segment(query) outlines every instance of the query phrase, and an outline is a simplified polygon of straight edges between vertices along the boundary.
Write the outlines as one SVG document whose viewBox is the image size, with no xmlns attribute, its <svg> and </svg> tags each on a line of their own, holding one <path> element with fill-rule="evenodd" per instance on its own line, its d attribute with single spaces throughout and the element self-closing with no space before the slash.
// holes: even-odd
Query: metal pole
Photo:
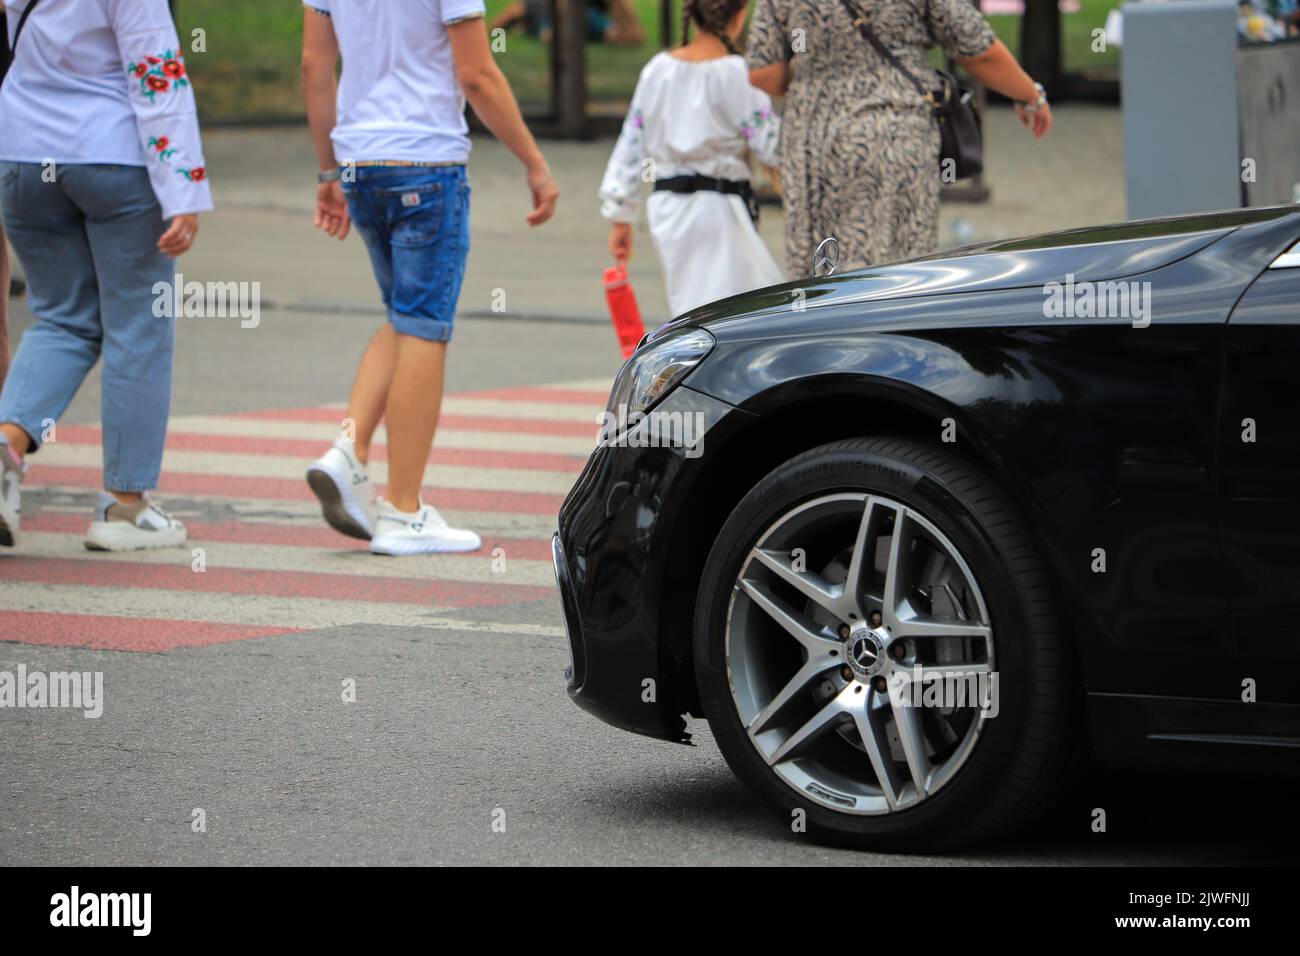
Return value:
<svg viewBox="0 0 1300 956">
<path fill-rule="evenodd" d="M 1061 21 L 1058 0 L 1026 0 L 1020 39 L 1020 60 L 1025 70 L 1036 80 L 1044 85 L 1050 96 L 1059 90 L 1062 74 Z"/>
<path fill-rule="evenodd" d="M 674 46 L 676 42 L 675 31 L 677 26 L 673 14 L 674 10 L 672 0 L 661 0 L 660 9 L 660 44 L 662 48 L 668 49 Z"/>
<path fill-rule="evenodd" d="M 588 96 L 585 53 L 586 37 L 586 0 L 554 0 L 554 32 L 551 51 L 552 101 L 557 135 L 568 138 L 585 138 L 589 133 L 586 110 Z"/>
</svg>

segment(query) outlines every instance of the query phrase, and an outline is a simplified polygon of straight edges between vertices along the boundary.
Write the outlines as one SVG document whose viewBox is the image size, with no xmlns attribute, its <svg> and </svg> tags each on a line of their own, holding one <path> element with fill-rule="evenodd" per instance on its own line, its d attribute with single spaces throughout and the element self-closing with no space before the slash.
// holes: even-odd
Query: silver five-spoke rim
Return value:
<svg viewBox="0 0 1300 956">
<path fill-rule="evenodd" d="M 727 671 L 734 705 L 754 747 L 781 780 L 811 799 L 844 813 L 876 815 L 906 809 L 934 795 L 953 778 L 968 758 L 990 714 L 988 688 L 995 688 L 992 626 L 985 602 L 968 564 L 946 535 L 915 509 L 880 495 L 846 493 L 823 496 L 795 507 L 771 525 L 748 554 L 735 583 L 726 620 Z M 932 688 L 978 687 L 984 694 L 953 703 L 952 696 L 922 699 L 920 674 Z"/>
</svg>

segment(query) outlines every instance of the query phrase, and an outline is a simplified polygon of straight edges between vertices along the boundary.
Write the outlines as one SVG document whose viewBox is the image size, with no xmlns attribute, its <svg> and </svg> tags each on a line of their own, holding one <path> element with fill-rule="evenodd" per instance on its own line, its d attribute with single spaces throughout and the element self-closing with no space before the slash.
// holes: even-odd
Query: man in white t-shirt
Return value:
<svg viewBox="0 0 1300 956">
<path fill-rule="evenodd" d="M 482 0 L 305 0 L 303 79 L 309 118 L 321 168 L 315 220 L 317 228 L 342 240 L 354 224 L 366 243 L 389 320 L 372 338 L 360 363 L 340 437 L 306 475 L 330 525 L 344 534 L 369 540 L 375 554 L 408 554 L 478 550 L 482 543 L 475 532 L 450 528 L 432 505 L 421 501 L 420 486 L 439 417 L 447 345 L 450 340 L 469 246 L 469 188 L 466 167 L 471 145 L 464 116 L 465 102 L 524 165 L 533 205 L 526 222 L 538 226 L 554 215 L 558 189 L 489 48 Z M 367 470 L 372 435 L 382 419 L 387 425 L 389 475 L 385 499 L 373 501 Z M 344 71 L 336 82 L 336 67 L 341 53 Z"/>
</svg>

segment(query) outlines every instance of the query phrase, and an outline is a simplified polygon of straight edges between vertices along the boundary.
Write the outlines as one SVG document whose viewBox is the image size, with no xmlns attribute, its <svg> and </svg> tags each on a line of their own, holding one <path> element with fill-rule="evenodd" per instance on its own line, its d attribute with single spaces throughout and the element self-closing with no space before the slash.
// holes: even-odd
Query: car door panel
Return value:
<svg viewBox="0 0 1300 956">
<path fill-rule="evenodd" d="M 1300 267 L 1268 269 L 1253 283 L 1232 313 L 1226 341 L 1224 383 L 1219 430 L 1219 481 L 1223 548 L 1229 575 L 1229 595 L 1241 680 L 1255 680 L 1260 701 L 1300 703 L 1300 566 Z"/>
</svg>

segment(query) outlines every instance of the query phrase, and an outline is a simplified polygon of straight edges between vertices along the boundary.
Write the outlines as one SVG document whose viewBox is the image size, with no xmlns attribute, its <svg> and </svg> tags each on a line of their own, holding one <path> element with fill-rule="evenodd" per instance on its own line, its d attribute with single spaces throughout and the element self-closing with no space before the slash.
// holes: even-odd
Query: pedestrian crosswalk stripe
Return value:
<svg viewBox="0 0 1300 956">
<path fill-rule="evenodd" d="M 301 597 L 348 602 L 414 603 L 429 608 L 478 607 L 518 603 L 550 597 L 551 588 L 525 585 L 499 585 L 488 588 L 445 579 L 423 580 L 352 573 L 328 573 L 297 571 L 265 571 L 254 568 L 208 565 L 204 572 L 193 571 L 191 564 L 152 564 L 153 555 L 136 561 L 95 561 L 92 580 L 98 585 L 130 589 L 165 590 L 192 593 L 198 592 L 275 597 Z M 86 579 L 87 561 L 82 559 L 25 556 L 6 561 L 5 580 L 54 585 L 75 584 Z"/>
<path fill-rule="evenodd" d="M 525 421 L 558 422 L 590 422 L 596 424 L 598 414 L 603 411 L 605 406 L 603 401 L 587 403 L 564 402 L 512 401 L 468 395 L 463 397 L 451 396 L 445 398 L 441 406 L 441 414 L 473 418 L 499 419 L 511 422 Z M 316 407 L 318 415 L 341 420 L 347 414 L 344 404 L 330 404 Z M 246 414 L 276 416 L 276 411 L 246 413 Z M 305 410 L 288 410 L 301 413 Z"/>
<path fill-rule="evenodd" d="M 311 458 L 304 461 L 302 456 L 280 456 L 258 453 L 166 451 L 162 468 L 168 475 L 217 475 L 230 478 L 262 478 L 301 481 Z M 484 491 L 512 491 L 564 495 L 572 485 L 575 473 L 556 472 L 550 469 L 521 469 L 435 465 L 426 467 L 424 485 L 445 489 L 476 489 Z M 40 467 L 81 468 L 97 469 L 103 459 L 99 446 L 56 442 L 40 452 Z M 387 462 L 373 462 L 368 469 L 372 481 L 382 484 L 387 480 Z M 33 467 L 39 461 L 33 456 Z"/>
<path fill-rule="evenodd" d="M 163 492 L 158 496 L 170 510 L 191 524 L 196 520 L 234 531 L 248 524 L 265 530 L 249 532 L 276 536 L 283 529 L 314 529 L 328 534 L 336 546 L 345 547 L 363 543 L 338 535 L 323 523 L 318 502 L 309 495 L 297 500 L 266 498 L 259 499 L 215 495 L 193 498 L 176 493 Z M 556 525 L 556 515 L 552 512 L 533 514 L 440 508 L 445 518 L 453 525 L 474 528 L 487 539 L 502 536 L 516 540 L 549 538 Z M 85 527 L 89 520 L 90 495 L 84 488 L 47 486 L 28 491 L 51 503 L 48 509 L 42 504 L 39 511 L 28 509 L 23 528 L 74 532 Z M 39 526 L 34 522 L 74 520 L 77 525 Z M 299 542 L 305 546 L 320 546 L 317 541 L 304 539 Z"/>
<path fill-rule="evenodd" d="M 550 386 L 558 389 L 581 390 L 595 393 L 603 405 L 611 390 L 614 378 L 601 377 L 590 379 L 572 381 L 564 385 Z"/>
<path fill-rule="evenodd" d="M 597 415 L 605 409 L 603 404 L 548 403 L 544 402 L 517 403 L 491 399 L 467 398 L 448 398 L 442 407 L 446 414 L 476 417 L 496 417 L 534 421 L 589 421 L 594 433 L 597 423 Z"/>
<path fill-rule="evenodd" d="M 447 413 L 440 418 L 439 435 L 445 430 L 464 431 L 508 432 L 514 434 L 538 434 L 582 438 L 594 445 L 599 426 L 598 410 L 593 408 L 590 415 L 579 420 L 569 419 L 525 419 L 483 415 L 466 415 Z M 342 409 L 319 407 L 277 410 L 266 412 L 241 413 L 238 417 L 303 422 L 328 423 L 333 426 L 333 434 L 337 435 L 344 418 Z"/>
<path fill-rule="evenodd" d="M 596 443 L 597 428 L 583 425 L 580 436 L 541 434 L 527 425 L 528 431 L 484 430 L 460 430 L 447 427 L 445 418 L 438 429 L 434 455 L 446 449 L 486 450 L 565 455 L 585 459 Z M 307 441 L 327 444 L 340 434 L 339 422 L 334 419 L 324 422 L 277 418 L 176 416 L 171 419 L 170 432 L 176 434 L 246 438 L 252 440 L 267 438 L 288 441 Z M 380 426 L 373 439 L 376 446 L 386 446 L 386 431 Z"/>
<path fill-rule="evenodd" d="M 385 559 L 369 555 L 364 544 L 326 528 L 302 475 L 338 432 L 344 410 L 340 405 L 173 417 L 158 498 L 190 529 L 188 547 L 120 555 L 86 552 L 82 544 L 94 492 L 103 480 L 98 426 L 58 426 L 53 440 L 32 457 L 24 491 L 25 519 L 17 548 L 0 550 L 0 607 L 6 607 L 0 639 L 134 651 L 160 651 L 362 624 L 506 633 L 553 643 L 563 637 L 550 562 L 550 536 L 560 504 L 596 442 L 597 414 L 603 409 L 611 382 L 607 379 L 461 393 L 447 397 L 423 495 L 455 525 L 476 529 L 485 545 L 475 554 Z M 553 624 L 526 624 L 492 619 L 493 609 L 542 601 Z M 386 437 L 381 427 L 374 438 L 371 472 L 381 494 L 386 476 Z"/>
<path fill-rule="evenodd" d="M 303 478 L 277 478 L 169 471 L 164 468 L 160 495 L 181 494 L 195 496 L 239 497 L 248 499 L 279 498 L 314 500 Z M 439 508 L 511 512 L 555 516 L 564 495 L 504 490 L 481 490 L 473 488 L 435 487 L 428 490 L 428 501 Z M 97 468 L 32 464 L 26 482 L 40 485 L 97 490 L 102 484 L 102 471 Z M 302 462 L 304 474 L 308 462 Z"/>
<path fill-rule="evenodd" d="M 316 574 L 344 574 L 485 584 L 502 589 L 507 596 L 511 585 L 536 585 L 549 590 L 554 580 L 549 554 L 546 560 L 529 560 L 501 546 L 501 556 L 494 558 L 490 549 L 469 554 L 413 556 L 400 561 L 378 561 L 363 548 L 303 547 L 296 545 L 205 540 L 200 543 L 194 529 L 190 529 L 191 549 L 170 548 L 138 553 L 107 553 L 94 556 L 94 561 L 192 567 L 192 548 L 202 547 L 205 568 L 236 568 L 248 570 L 305 572 Z M 22 552 L 24 557 L 85 559 L 84 527 L 73 533 L 58 533 L 24 530 Z M 335 544 L 349 540 L 335 535 Z M 531 596 L 520 594 L 521 601 Z"/>
<path fill-rule="evenodd" d="M 592 406 L 603 409 L 610 389 L 552 388 L 535 388 L 523 387 L 479 391 L 465 394 L 463 398 L 495 400 L 518 402 L 566 403 L 582 405 L 583 409 Z"/>
<path fill-rule="evenodd" d="M 236 610 L 227 599 L 202 594 L 180 606 L 187 595 L 156 591 L 134 607 L 125 603 L 115 588 L 69 587 L 60 599 L 49 593 L 15 593 L 16 587 L 0 580 L 0 601 L 25 600 L 29 609 L 6 610 L 7 631 L 3 639 L 43 645 L 154 652 L 299 633 L 307 629 L 300 622 L 311 621 L 311 630 L 359 625 L 413 627 L 474 633 L 503 633 L 517 640 L 538 640 L 551 645 L 564 636 L 559 626 L 470 620 L 431 614 L 409 605 L 364 604 L 352 609 L 312 600 L 244 598 Z M 80 614 L 57 610 L 68 600 L 96 609 L 109 605 L 99 614 Z M 115 602 L 123 613 L 111 613 Z M 191 617 L 187 612 L 198 612 L 202 617 Z"/>
<path fill-rule="evenodd" d="M 133 616 L 126 617 L 10 610 L 5 612 L 7 632 L 4 639 L 20 639 L 23 643 L 50 646 L 74 646 L 110 650 L 163 651 L 296 633 L 303 629 L 262 625 L 232 624 Z M 4 593 L 5 585 L 0 581 L 0 594 Z"/>
<path fill-rule="evenodd" d="M 574 474 L 580 471 L 590 449 L 584 441 L 582 454 L 549 453 L 515 450 L 508 436 L 492 435 L 493 442 L 478 449 L 455 447 L 436 447 L 431 457 L 431 464 L 438 466 L 483 467 L 564 472 Z M 210 434 L 183 432 L 172 429 L 167 436 L 166 447 L 169 452 L 183 451 L 251 455 L 291 456 L 297 459 L 314 459 L 321 452 L 322 440 L 331 441 L 337 433 L 329 433 L 319 438 L 250 436 L 246 434 Z M 103 441 L 100 428 L 86 426 L 71 426 L 57 431 L 57 444 L 100 447 Z M 369 461 L 387 462 L 387 444 L 378 441 L 370 446 Z"/>
<path fill-rule="evenodd" d="M 167 507 L 185 521 L 192 542 L 225 542 L 244 545 L 293 546 L 298 549 L 320 549 L 330 551 L 367 551 L 367 542 L 342 536 L 322 523 L 318 507 L 298 505 L 302 513 L 277 515 L 277 520 L 269 520 L 260 514 L 249 512 L 235 520 L 216 522 L 193 519 L 189 514 L 194 510 L 182 504 L 178 509 L 170 500 Z M 477 553 L 437 556 L 438 560 L 458 563 L 494 560 L 496 551 L 509 562 L 520 560 L 544 563 L 550 573 L 551 544 L 548 538 L 555 520 L 486 513 L 450 513 L 446 515 L 452 523 L 475 528 L 483 538 L 484 548 Z M 43 511 L 25 518 L 22 528 L 25 538 L 34 534 L 61 534 L 75 537 L 79 545 L 89 523 L 85 508 L 72 512 Z M 372 565 L 416 566 L 424 558 L 414 558 L 412 562 L 371 562 Z M 161 553 L 189 554 L 173 550 Z"/>
</svg>

